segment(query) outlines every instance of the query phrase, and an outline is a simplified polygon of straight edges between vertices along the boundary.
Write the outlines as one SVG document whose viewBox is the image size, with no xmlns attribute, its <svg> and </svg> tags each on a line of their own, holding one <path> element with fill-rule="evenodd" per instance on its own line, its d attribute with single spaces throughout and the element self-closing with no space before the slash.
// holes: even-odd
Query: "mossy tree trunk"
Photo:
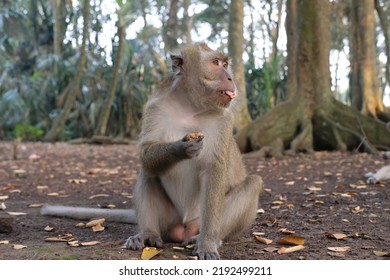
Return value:
<svg viewBox="0 0 390 280">
<path fill-rule="evenodd" d="M 296 59 L 289 57 L 288 61 L 290 70 L 288 78 L 293 87 L 289 88 L 288 99 L 254 121 L 236 135 L 236 139 L 241 151 L 246 152 L 260 149 L 269 145 L 276 141 L 282 141 L 284 148 L 293 153 L 299 151 L 310 152 L 323 149 L 334 150 L 350 150 L 358 148 L 373 152 L 378 148 L 390 147 L 390 139 L 389 134 L 384 123 L 372 118 L 364 116 L 358 111 L 335 100 L 331 92 L 331 84 L 329 62 L 329 44 L 330 40 L 329 25 L 329 2 L 321 0 L 287 0 L 287 10 L 296 12 L 296 17 L 289 15 L 288 20 L 294 20 L 286 23 L 287 27 L 291 28 L 290 24 L 294 24 L 296 33 L 287 32 L 289 40 L 296 38 L 298 43 L 289 42 L 288 46 L 296 47 Z"/>
</svg>

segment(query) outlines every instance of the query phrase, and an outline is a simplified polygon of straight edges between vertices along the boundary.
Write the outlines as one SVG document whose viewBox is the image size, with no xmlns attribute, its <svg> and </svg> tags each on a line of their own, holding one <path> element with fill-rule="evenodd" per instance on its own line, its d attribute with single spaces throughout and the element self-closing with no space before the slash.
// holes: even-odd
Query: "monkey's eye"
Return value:
<svg viewBox="0 0 390 280">
<path fill-rule="evenodd" d="M 214 59 L 213 62 L 213 64 L 219 66 L 221 63 L 222 62 L 218 59 Z"/>
<path fill-rule="evenodd" d="M 225 68 L 228 68 L 228 62 L 223 62 L 222 66 Z"/>
</svg>

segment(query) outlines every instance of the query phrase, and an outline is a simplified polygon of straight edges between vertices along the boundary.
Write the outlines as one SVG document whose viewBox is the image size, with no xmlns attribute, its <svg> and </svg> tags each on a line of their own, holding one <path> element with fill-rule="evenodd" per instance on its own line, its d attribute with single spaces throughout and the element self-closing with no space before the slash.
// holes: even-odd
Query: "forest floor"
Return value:
<svg viewBox="0 0 390 280">
<path fill-rule="evenodd" d="M 235 239 L 224 243 L 220 249 L 221 259 L 284 259 L 288 260 L 307 259 L 313 260 L 336 259 L 390 259 L 390 183 L 366 185 L 363 175 L 367 172 L 376 170 L 387 163 L 378 155 L 370 155 L 362 153 L 318 152 L 311 155 L 302 154 L 280 158 L 254 159 L 244 159 L 249 173 L 262 175 L 265 185 L 265 190 L 260 198 L 259 212 L 253 226 Z M 125 145 L 72 145 L 65 143 L 23 143 L 19 145 L 18 160 L 12 160 L 12 143 L 0 141 L 0 210 L 0 217 L 13 216 L 15 229 L 10 233 L 0 233 L 0 259 L 140 259 L 141 252 L 122 249 L 123 240 L 137 232 L 137 226 L 105 222 L 103 231 L 94 232 L 89 228 L 74 227 L 79 221 L 70 219 L 41 216 L 39 212 L 40 206 L 45 203 L 94 207 L 111 205 L 120 208 L 132 207 L 132 191 L 139 167 L 139 160 L 136 143 Z M 153 259 L 189 259 L 192 250 L 176 251 L 173 247 L 181 244 L 165 244 L 164 249 Z M 99 241 L 96 245 L 72 247 L 65 242 L 48 242 L 47 238 L 67 235 L 79 242 Z M 296 252 L 282 253 L 281 247 L 289 248 L 293 246 L 277 243 L 282 238 L 296 245 L 304 243 Z M 273 241 L 267 245 L 254 239 L 254 231 L 267 240 Z M 27 246 L 20 249 L 15 245 Z"/>
</svg>

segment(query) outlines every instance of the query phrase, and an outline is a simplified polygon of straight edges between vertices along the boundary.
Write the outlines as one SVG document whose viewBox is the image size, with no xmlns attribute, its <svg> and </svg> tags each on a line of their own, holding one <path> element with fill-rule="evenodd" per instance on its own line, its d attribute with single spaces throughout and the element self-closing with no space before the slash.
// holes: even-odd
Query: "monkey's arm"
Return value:
<svg viewBox="0 0 390 280">
<path fill-rule="evenodd" d="M 200 152 L 203 146 L 203 137 L 195 139 L 189 139 L 187 134 L 183 139 L 173 142 L 168 143 L 162 142 L 158 142 L 146 141 L 141 144 L 141 162 L 144 170 L 151 174 L 158 174 L 165 171 L 171 167 L 176 163 L 182 160 L 191 158 L 197 156 Z"/>
</svg>

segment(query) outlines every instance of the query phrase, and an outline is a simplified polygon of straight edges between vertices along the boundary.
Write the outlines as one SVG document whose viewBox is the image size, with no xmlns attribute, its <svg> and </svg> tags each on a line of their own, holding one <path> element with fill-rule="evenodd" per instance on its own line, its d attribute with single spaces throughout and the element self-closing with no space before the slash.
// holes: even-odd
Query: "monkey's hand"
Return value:
<svg viewBox="0 0 390 280">
<path fill-rule="evenodd" d="M 182 145 L 184 149 L 185 154 L 188 158 L 192 158 L 198 156 L 203 147 L 203 141 L 204 135 L 201 133 L 192 133 L 185 135 L 181 141 L 180 142 Z"/>
<path fill-rule="evenodd" d="M 142 232 L 134 236 L 129 237 L 124 244 L 127 249 L 136 250 L 141 250 L 146 244 L 150 246 L 158 247 L 162 247 L 163 246 L 163 242 L 161 238 L 155 234 L 154 234 L 150 232 Z"/>
</svg>

